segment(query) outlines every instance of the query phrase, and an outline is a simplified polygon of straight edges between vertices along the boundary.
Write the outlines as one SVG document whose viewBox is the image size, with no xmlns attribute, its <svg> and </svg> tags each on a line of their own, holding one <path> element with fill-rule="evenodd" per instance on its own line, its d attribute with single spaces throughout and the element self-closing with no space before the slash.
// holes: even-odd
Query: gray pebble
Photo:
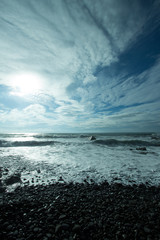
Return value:
<svg viewBox="0 0 160 240">
<path fill-rule="evenodd" d="M 35 232 L 39 232 L 41 230 L 37 227 L 36 227 L 32 230 Z"/>
<path fill-rule="evenodd" d="M 59 220 L 61 220 L 67 217 L 65 216 L 67 215 L 63 214 L 61 216 L 60 214 Z"/>
<path fill-rule="evenodd" d="M 146 233 L 150 233 L 151 231 L 148 227 L 144 227 L 144 230 Z"/>
<path fill-rule="evenodd" d="M 55 229 L 55 233 L 57 233 L 61 231 L 62 227 L 62 225 L 60 224 L 58 224 Z"/>
<path fill-rule="evenodd" d="M 18 235 L 18 230 L 16 230 L 12 233 L 14 236 Z"/>
<path fill-rule="evenodd" d="M 7 228 L 8 232 L 9 231 L 13 228 L 12 225 L 9 225 Z"/>
<path fill-rule="evenodd" d="M 47 233 L 46 235 L 49 239 L 50 237 L 51 239 L 52 235 L 51 233 Z"/>
<path fill-rule="evenodd" d="M 81 228 L 82 227 L 78 224 L 75 224 L 72 230 L 74 232 L 79 232 Z"/>
</svg>

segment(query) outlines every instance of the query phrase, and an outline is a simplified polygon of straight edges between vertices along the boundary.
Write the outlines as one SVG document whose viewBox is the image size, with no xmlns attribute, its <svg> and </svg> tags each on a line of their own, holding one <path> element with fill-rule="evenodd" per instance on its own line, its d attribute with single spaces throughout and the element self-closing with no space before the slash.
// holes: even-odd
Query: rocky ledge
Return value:
<svg viewBox="0 0 160 240">
<path fill-rule="evenodd" d="M 29 187 L 17 188 L 14 192 L 1 194 L 0 215 L 0 239 L 5 240 L 9 239 L 22 240 L 36 239 L 41 240 L 95 240 L 126 239 L 149 240 L 160 239 L 160 187 L 156 187 L 144 185 L 125 186 L 120 184 L 109 184 L 105 182 L 100 185 L 94 184 L 72 184 L 59 183 L 47 186 Z"/>
</svg>

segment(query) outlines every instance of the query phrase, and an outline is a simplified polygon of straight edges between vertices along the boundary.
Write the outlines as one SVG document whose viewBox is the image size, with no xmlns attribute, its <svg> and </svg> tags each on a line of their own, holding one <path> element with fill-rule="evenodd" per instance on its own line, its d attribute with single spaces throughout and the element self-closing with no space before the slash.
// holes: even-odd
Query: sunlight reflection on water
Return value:
<svg viewBox="0 0 160 240">
<path fill-rule="evenodd" d="M 147 181 L 151 184 L 160 184 L 160 167 L 159 158 L 160 152 L 159 148 L 153 147 L 147 147 L 147 153 L 143 151 L 143 154 L 136 150 L 130 150 L 130 146 L 116 146 L 96 145 L 89 142 L 85 139 L 72 139 L 68 140 L 64 139 L 63 144 L 59 141 L 52 145 L 45 146 L 1 148 L 0 167 L 9 169 L 8 174 L 3 174 L 3 179 L 18 172 L 21 172 L 22 185 L 28 184 L 33 185 L 54 183 L 52 182 L 60 181 L 71 182 L 69 181 L 83 182 L 86 178 L 88 182 L 93 181 L 99 183 L 105 180 L 109 182 L 115 181 L 127 184 L 138 183 Z M 16 141 L 24 141 L 24 138 L 17 137 Z M 33 140 L 33 136 L 28 136 L 27 141 Z"/>
</svg>

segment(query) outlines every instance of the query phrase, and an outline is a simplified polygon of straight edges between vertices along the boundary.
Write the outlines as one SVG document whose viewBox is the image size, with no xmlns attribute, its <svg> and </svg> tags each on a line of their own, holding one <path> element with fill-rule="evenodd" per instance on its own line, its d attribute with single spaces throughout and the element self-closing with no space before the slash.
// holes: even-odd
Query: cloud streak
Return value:
<svg viewBox="0 0 160 240">
<path fill-rule="evenodd" d="M 8 79 L 9 75 L 16 74 L 23 72 L 32 72 L 41 75 L 45 83 L 43 88 L 37 96 L 25 98 L 26 104 L 21 110 L 17 105 L 8 109 L 6 102 L 1 103 L 4 107 L 0 113 L 0 120 L 3 124 L 3 127 L 7 126 L 7 122 L 12 125 L 17 118 L 22 122 L 25 129 L 30 118 L 30 127 L 40 124 L 44 124 L 46 131 L 53 126 L 62 126 L 62 131 L 66 129 L 73 131 L 88 130 L 104 129 L 114 128 L 119 119 L 125 118 L 125 121 L 119 120 L 119 130 L 124 122 L 129 124 L 134 121 L 146 118 L 146 113 L 139 113 L 140 105 L 144 112 L 149 111 L 150 104 L 155 104 L 159 101 L 159 91 L 160 87 L 159 74 L 159 64 L 158 55 L 154 56 L 156 59 L 155 64 L 148 69 L 132 74 L 128 70 L 120 60 L 121 54 L 129 52 L 134 45 L 145 32 L 146 40 L 149 33 L 147 26 L 154 18 L 155 26 L 159 26 L 160 21 L 157 14 L 157 10 L 160 5 L 159 1 L 155 1 L 151 4 L 148 0 L 144 7 L 141 1 L 113 0 L 83 0 L 79 1 L 67 0 L 39 0 L 38 3 L 34 0 L 17 0 L 13 1 L 9 0 L 1 0 L 0 5 L 0 45 L 1 55 L 0 64 L 1 68 L 0 75 L 0 84 L 9 88 L 13 86 Z M 32 112 L 38 114 L 36 119 Z"/>
</svg>

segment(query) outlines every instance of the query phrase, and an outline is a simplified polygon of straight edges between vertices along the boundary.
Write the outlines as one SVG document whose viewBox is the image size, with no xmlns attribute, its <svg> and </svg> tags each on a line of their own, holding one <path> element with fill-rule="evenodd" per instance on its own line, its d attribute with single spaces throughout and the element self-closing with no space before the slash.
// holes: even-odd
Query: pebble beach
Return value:
<svg viewBox="0 0 160 240">
<path fill-rule="evenodd" d="M 121 240 L 160 240 L 160 165 L 159 161 L 160 149 L 160 140 L 159 135 L 147 134 L 117 134 L 97 134 L 90 139 L 88 135 L 70 134 L 1 134 L 0 143 L 0 240 L 7 240 Z"/>
<path fill-rule="evenodd" d="M 9 193 L 5 192 L 1 193 L 0 212 L 0 240 L 27 240 L 31 239 L 48 240 L 90 240 L 95 239 L 99 240 L 126 239 L 145 239 L 147 240 L 160 239 L 160 186 L 150 186 L 146 184 L 134 185 L 130 186 L 116 183 L 110 184 L 106 181 L 100 184 L 93 183 L 89 185 L 87 182 L 81 183 L 57 183 L 45 186 L 33 186 L 19 187 L 14 191 Z"/>
</svg>

